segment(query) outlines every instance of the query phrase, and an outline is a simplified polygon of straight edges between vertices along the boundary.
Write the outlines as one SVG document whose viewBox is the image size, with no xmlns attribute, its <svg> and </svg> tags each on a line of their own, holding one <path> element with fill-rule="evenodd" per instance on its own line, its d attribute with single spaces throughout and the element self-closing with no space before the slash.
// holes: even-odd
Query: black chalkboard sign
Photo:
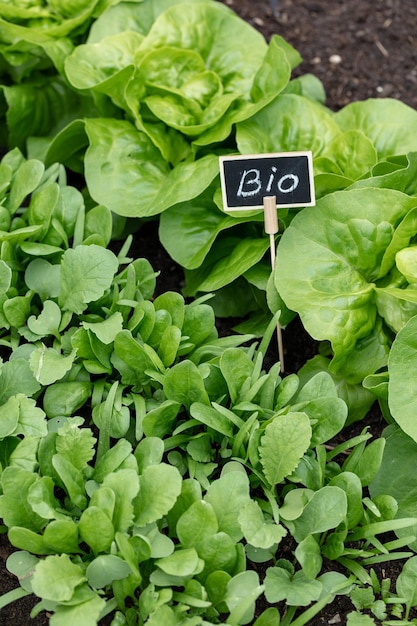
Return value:
<svg viewBox="0 0 417 626">
<path fill-rule="evenodd" d="M 263 198 L 267 196 L 276 196 L 276 203 L 278 207 L 303 207 L 315 204 L 314 184 L 311 151 L 299 152 L 276 153 L 249 155 L 236 155 L 219 157 L 221 182 L 224 210 L 227 211 L 263 208 Z"/>
</svg>

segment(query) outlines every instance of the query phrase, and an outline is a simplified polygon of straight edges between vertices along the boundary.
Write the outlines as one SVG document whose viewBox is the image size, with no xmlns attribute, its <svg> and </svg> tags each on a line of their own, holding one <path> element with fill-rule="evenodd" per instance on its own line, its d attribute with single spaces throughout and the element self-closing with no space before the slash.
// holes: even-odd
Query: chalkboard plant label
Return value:
<svg viewBox="0 0 417 626">
<path fill-rule="evenodd" d="M 232 155 L 219 157 L 220 172 L 224 211 L 263 209 L 263 198 L 271 195 L 276 197 L 276 203 L 278 207 L 301 207 L 315 205 L 315 198 L 312 159 L 311 151 L 289 152 L 246 155 Z"/>
</svg>

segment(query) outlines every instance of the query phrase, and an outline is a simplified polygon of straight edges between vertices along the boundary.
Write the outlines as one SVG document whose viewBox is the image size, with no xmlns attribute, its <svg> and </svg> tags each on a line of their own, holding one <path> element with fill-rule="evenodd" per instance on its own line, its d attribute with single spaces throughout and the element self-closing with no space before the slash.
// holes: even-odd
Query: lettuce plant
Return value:
<svg viewBox="0 0 417 626">
<path fill-rule="evenodd" d="M 308 332 L 317 339 L 330 341 L 333 357 L 330 369 L 343 374 L 348 381 L 356 383 L 386 366 L 393 337 L 416 312 L 417 301 L 413 273 L 413 239 L 415 231 L 415 198 L 397 190 L 361 186 L 327 195 L 321 199 L 313 209 L 305 209 L 295 217 L 282 237 L 278 248 L 275 281 L 279 292 L 289 308 L 298 312 Z"/>
<path fill-rule="evenodd" d="M 223 5 L 206 0 L 188 3 L 176 2 L 148 2 L 139 3 L 122 3 L 105 11 L 96 22 L 86 43 L 78 46 L 65 60 L 65 76 L 74 89 L 90 95 L 102 115 L 86 121 L 85 130 L 89 147 L 86 154 L 86 178 L 92 197 L 116 212 L 128 216 L 144 216 L 157 214 L 172 204 L 193 198 L 208 187 L 218 171 L 214 150 L 203 159 L 206 146 L 214 146 L 230 137 L 233 124 L 249 117 L 273 100 L 288 83 L 292 64 L 298 62 L 298 56 L 280 37 L 274 37 L 268 47 L 262 35 Z M 57 137 L 51 149 L 55 159 L 61 160 L 65 155 Z M 180 183 L 179 196 L 164 200 L 165 190 L 175 188 Z M 76 124 L 64 131 L 65 142 L 78 131 Z M 118 200 L 122 186 L 125 200 L 123 207 Z M 193 183 L 188 190 L 184 182 L 186 178 Z M 117 151 L 123 162 L 113 157 Z M 150 12 L 155 19 L 150 22 Z"/>
<path fill-rule="evenodd" d="M 16 2 L 5 1 L 0 3 L 0 91 L 2 95 L 2 116 L 5 112 L 7 132 L 2 133 L 2 146 L 12 148 L 17 146 L 25 151 L 28 137 L 54 134 L 76 116 L 84 114 L 82 99 L 70 89 L 62 74 L 64 60 L 76 44 L 83 40 L 86 32 L 93 21 L 108 6 L 115 3 L 107 0 L 78 0 L 74 1 L 49 0 L 45 2 L 36 0 L 20 0 Z"/>
</svg>

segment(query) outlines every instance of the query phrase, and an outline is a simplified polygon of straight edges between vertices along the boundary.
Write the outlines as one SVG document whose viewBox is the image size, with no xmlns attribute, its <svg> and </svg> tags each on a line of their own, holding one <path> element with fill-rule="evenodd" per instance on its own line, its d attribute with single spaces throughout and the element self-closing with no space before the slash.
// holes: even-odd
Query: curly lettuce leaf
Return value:
<svg viewBox="0 0 417 626">
<path fill-rule="evenodd" d="M 364 172 L 370 170 L 377 163 L 377 152 L 371 140 L 363 133 L 355 128 L 344 132 L 327 146 L 322 156 L 333 159 L 343 173 L 347 173 L 354 180 L 363 176 Z"/>
<path fill-rule="evenodd" d="M 386 161 L 380 161 L 371 171 L 369 177 L 356 181 L 351 188 L 368 187 L 389 188 L 398 190 L 409 195 L 417 195 L 417 152 L 409 152 L 406 156 L 395 159 L 390 159 Z"/>
<path fill-rule="evenodd" d="M 220 78 L 226 93 L 248 94 L 252 86 L 253 76 L 261 65 L 267 49 L 267 45 L 263 36 L 251 26 L 226 7 L 217 3 L 184 2 L 167 9 L 156 19 L 141 46 L 140 55 L 162 47 L 169 46 L 184 50 L 193 50 L 201 56 L 208 70 L 214 71 Z"/>
<path fill-rule="evenodd" d="M 232 228 L 237 225 L 253 221 L 262 221 L 262 216 L 258 215 L 237 217 L 229 215 L 219 210 L 214 203 L 212 189 L 207 189 L 203 194 L 189 201 L 176 203 L 161 214 L 160 220 L 159 235 L 161 242 L 174 260 L 185 268 L 190 269 L 196 269 L 201 265 L 221 232 Z M 183 246 L 178 246 L 179 239 L 183 242 Z"/>
<path fill-rule="evenodd" d="M 417 111 L 400 101 L 390 98 L 385 99 L 371 99 L 350 103 L 334 115 L 334 119 L 343 131 L 354 129 L 363 132 L 372 142 L 376 148 L 379 160 L 392 155 L 398 155 L 417 150 Z"/>
<path fill-rule="evenodd" d="M 54 37 L 63 37 L 75 31 L 85 31 L 88 27 L 91 20 L 113 3 L 112 0 L 49 0 L 42 2 L 35 0 L 21 0 L 17 2 L 10 2 L 3 0 L 0 4 L 0 18 L 7 33 L 8 23 L 21 27 L 21 39 L 30 41 L 33 34 L 45 33 Z"/>
<path fill-rule="evenodd" d="M 183 2 L 185 0 L 139 0 L 140 8 L 138 11 L 137 2 L 123 1 L 116 4 L 108 8 L 94 21 L 89 32 L 87 43 L 96 43 L 105 37 L 126 31 L 135 31 L 144 35 L 148 33 L 153 23 L 160 14 L 170 7 Z M 207 2 L 212 0 L 193 0 L 194 5 L 198 2 Z"/>
<path fill-rule="evenodd" d="M 8 142 L 10 147 L 19 147 L 22 151 L 25 147 L 27 138 L 31 136 L 39 136 L 51 134 L 60 130 L 73 118 L 75 112 L 79 112 L 79 98 L 76 93 L 68 88 L 63 80 L 58 75 L 46 78 L 28 80 L 21 84 L 16 84 L 1 87 L 7 104 L 6 122 L 9 132 Z"/>
<path fill-rule="evenodd" d="M 76 89 L 85 90 L 89 89 L 112 96 L 118 106 L 123 107 L 123 88 L 129 80 L 133 70 L 135 53 L 143 39 L 143 35 L 133 31 L 126 31 L 106 37 L 99 43 L 82 44 L 76 47 L 73 53 L 68 56 L 65 61 L 65 73 L 70 82 Z"/>
<path fill-rule="evenodd" d="M 336 124 L 328 110 L 310 99 L 296 94 L 283 94 L 248 120 L 238 124 L 236 130 L 236 138 L 239 151 L 243 154 L 258 154 L 271 152 L 286 151 L 311 150 L 315 159 L 323 154 L 328 145 L 341 134 L 340 127 Z"/>
<path fill-rule="evenodd" d="M 214 154 L 210 154 L 196 161 L 182 162 L 172 169 L 144 132 L 139 132 L 127 121 L 97 118 L 85 120 L 85 125 L 90 144 L 85 157 L 85 171 L 90 193 L 94 199 L 119 215 L 140 217 L 158 214 L 174 204 L 192 199 L 204 191 L 212 182 L 218 173 L 218 157 Z"/>
</svg>

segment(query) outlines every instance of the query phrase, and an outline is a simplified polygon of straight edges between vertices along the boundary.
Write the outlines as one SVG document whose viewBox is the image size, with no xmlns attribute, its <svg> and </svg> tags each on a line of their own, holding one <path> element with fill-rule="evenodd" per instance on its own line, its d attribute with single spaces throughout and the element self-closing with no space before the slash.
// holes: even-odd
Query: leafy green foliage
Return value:
<svg viewBox="0 0 417 626">
<path fill-rule="evenodd" d="M 256 599 L 263 593 L 275 603 L 274 576 L 284 572 L 290 586 L 284 597 L 290 607 L 311 605 L 317 610 L 334 596 L 324 594 L 320 575 L 322 560 L 318 540 L 323 544 L 323 554 L 350 567 L 352 542 L 366 538 L 375 547 L 360 551 L 364 559 L 387 553 L 376 534 L 413 526 L 415 518 L 394 521 L 390 513 L 380 525 L 366 515 L 364 489 L 376 477 L 381 459 L 381 447 L 360 438 L 341 467 L 322 446 L 341 430 L 349 414 L 330 374 L 323 371 L 281 379 L 278 364 L 263 372 L 261 346 L 238 347 L 251 336 L 218 337 L 213 309 L 202 299 L 187 303 L 179 293 L 167 292 L 151 300 L 156 277 L 146 260 L 125 258 L 129 240 L 118 256 L 106 246 L 112 231 L 106 225 L 107 210 L 96 206 L 86 210 L 81 196 L 66 185 L 63 169 L 53 166 L 47 171 L 38 160 L 26 160 L 15 150 L 2 160 L 9 177 L 2 206 L 10 215 L 1 250 L 3 285 L 3 343 L 12 355 L 2 365 L 0 514 L 7 528 L 9 539 L 25 560 L 27 554 L 36 554 L 28 589 L 40 598 L 38 610 L 49 609 L 58 623 L 76 619 L 83 610 L 92 624 L 116 606 L 133 622 L 172 618 L 186 610 L 190 621 L 204 614 L 207 623 L 217 623 L 226 612 L 230 623 L 245 624 L 253 620 Z M 275 562 L 279 545 L 289 533 L 298 542 L 293 573 L 275 563 L 263 583 L 245 562 Z M 88 216 L 93 210 L 101 215 L 103 240 L 86 231 Z M 367 507 L 390 511 L 380 498 Z M 18 228 L 12 229 L 14 214 L 19 214 Z M 129 608 L 127 598 L 140 598 Z"/>
<path fill-rule="evenodd" d="M 2 598 L 0 606 L 32 592 L 40 599 L 33 613 L 48 610 L 53 625 L 94 624 L 113 613 L 113 625 L 207 624 L 304 626 L 339 594 L 349 594 L 355 609 L 346 617 L 349 625 L 397 618 L 406 623 L 415 604 L 416 550 L 414 385 L 413 370 L 416 302 L 415 111 L 398 102 L 383 99 L 354 103 L 334 114 L 325 108 L 321 84 L 312 77 L 289 78 L 300 57 L 280 36 L 269 42 L 225 6 L 211 1 L 51 2 L 0 6 L 3 122 L 9 147 L 0 164 L 0 514 L 15 552 L 7 562 L 22 586 Z M 281 210 L 276 271 L 271 275 L 261 215 L 256 212 L 226 216 L 221 203 L 218 175 L 219 154 L 312 150 L 318 206 L 293 212 Z M 128 257 L 132 236 L 119 245 L 124 233 L 136 227 L 129 218 L 157 217 L 162 244 L 186 270 L 184 295 L 170 291 L 154 297 L 156 274 L 146 259 Z M 296 373 L 281 379 L 279 363 L 265 371 L 262 361 L 278 319 L 285 326 L 297 312 L 311 336 L 325 342 L 322 352 Z M 366 430 L 346 441 L 343 427 L 363 418 L 377 396 L 391 426 L 374 441 Z M 241 328 L 242 336 L 218 337 L 214 315 L 238 316 L 255 313 Z M 395 559 L 406 560 L 394 592 L 386 580 L 379 582 L 371 566 Z M 83 191 L 67 184 L 64 167 L 62 162 L 79 175 Z M 281 549 L 288 537 L 296 545 L 291 558 L 283 559 Z M 272 605 L 257 616 L 257 600 L 261 597 Z M 257 573 L 255 564 L 266 564 L 264 577 Z"/>
<path fill-rule="evenodd" d="M 298 312 L 307 330 L 317 339 L 331 341 L 333 356 L 330 370 L 336 373 L 343 372 L 345 378 L 352 383 L 360 382 L 368 375 L 387 365 L 392 333 L 397 332 L 416 311 L 414 287 L 399 270 L 396 264 L 396 255 L 409 246 L 413 231 L 411 225 L 414 219 L 415 199 L 395 190 L 370 188 L 337 192 L 322 198 L 312 210 L 307 209 L 296 216 L 282 237 L 277 254 L 276 286 L 289 307 Z M 365 204 L 367 208 L 365 217 L 362 208 Z"/>
</svg>

